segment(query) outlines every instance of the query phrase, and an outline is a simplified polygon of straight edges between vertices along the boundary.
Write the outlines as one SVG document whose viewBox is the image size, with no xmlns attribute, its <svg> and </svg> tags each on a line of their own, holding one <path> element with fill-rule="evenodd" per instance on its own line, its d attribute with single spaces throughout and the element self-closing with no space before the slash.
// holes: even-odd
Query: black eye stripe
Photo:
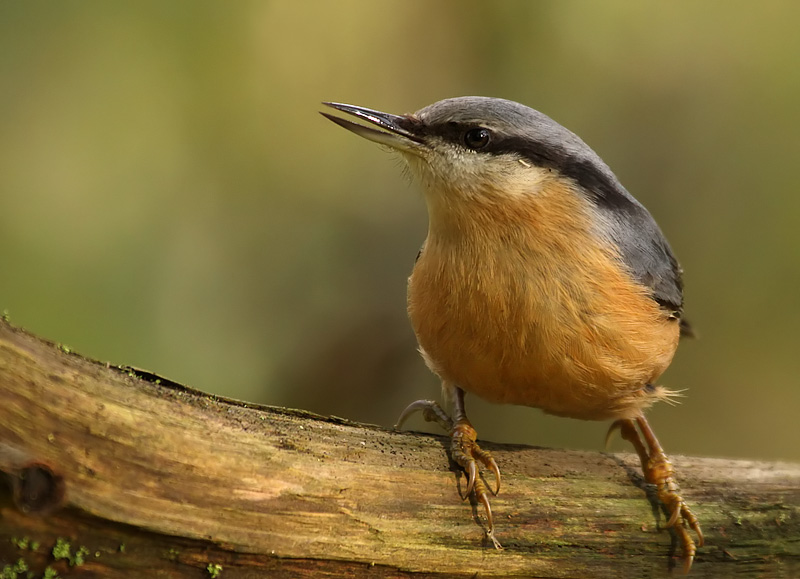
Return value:
<svg viewBox="0 0 800 579">
<path fill-rule="evenodd" d="M 474 123 L 470 123 L 450 121 L 450 122 L 443 123 L 427 127 L 427 131 L 431 134 L 438 136 L 444 140 L 470 149 L 477 150 L 481 148 L 474 146 L 479 140 L 471 141 L 473 144 L 467 144 L 467 136 L 477 136 L 477 131 L 486 131 L 489 137 L 488 142 L 483 144 L 482 150 L 486 150 L 488 145 L 494 141 L 495 134 L 491 129 Z"/>
<path fill-rule="evenodd" d="M 516 155 L 528 161 L 535 166 L 558 170 L 563 176 L 573 179 L 585 189 L 597 202 L 626 212 L 635 211 L 626 195 L 619 192 L 622 187 L 609 171 L 595 165 L 591 161 L 574 156 L 571 152 L 528 137 L 511 136 L 477 124 L 453 121 L 427 127 L 429 134 L 433 134 L 449 142 L 486 154 L 496 155 L 511 154 Z M 466 136 L 469 132 L 482 129 L 488 131 L 490 135 L 488 143 L 481 147 L 468 146 L 465 142 Z"/>
</svg>

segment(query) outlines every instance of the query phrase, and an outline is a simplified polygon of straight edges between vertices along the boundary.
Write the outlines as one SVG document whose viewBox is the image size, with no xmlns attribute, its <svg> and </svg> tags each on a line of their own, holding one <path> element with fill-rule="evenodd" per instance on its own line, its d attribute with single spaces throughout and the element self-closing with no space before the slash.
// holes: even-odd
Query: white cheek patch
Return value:
<svg viewBox="0 0 800 579">
<path fill-rule="evenodd" d="M 424 158 L 413 155 L 404 155 L 411 173 L 418 178 L 428 195 L 454 194 L 463 199 L 475 199 L 487 196 L 497 197 L 499 193 L 512 198 L 535 195 L 540 191 L 545 183 L 554 178 L 551 170 L 535 166 L 530 162 L 515 155 L 489 155 L 469 151 L 446 144 L 438 146 Z"/>
<path fill-rule="evenodd" d="M 502 194 L 511 199 L 525 197 L 535 196 L 540 193 L 546 184 L 554 179 L 553 173 L 548 169 L 535 166 L 529 162 L 511 155 L 492 157 L 487 163 L 483 163 L 477 174 L 477 187 L 479 191 L 491 192 L 495 195 Z"/>
</svg>

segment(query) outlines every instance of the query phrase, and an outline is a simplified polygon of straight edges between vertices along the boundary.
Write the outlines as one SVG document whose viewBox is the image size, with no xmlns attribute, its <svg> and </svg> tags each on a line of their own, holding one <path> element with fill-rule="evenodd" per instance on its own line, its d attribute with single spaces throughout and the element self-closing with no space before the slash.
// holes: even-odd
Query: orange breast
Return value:
<svg viewBox="0 0 800 579">
<path fill-rule="evenodd" d="M 632 416 L 668 391 L 648 388 L 667 368 L 677 347 L 679 328 L 626 270 L 614 249 L 593 228 L 592 207 L 565 184 L 554 183 L 539 195 L 516 198 L 513 203 L 473 203 L 441 224 L 432 221 L 427 242 L 409 281 L 409 316 L 428 364 L 441 378 L 490 401 L 532 406 L 553 414 L 586 419 L 601 419 Z"/>
</svg>

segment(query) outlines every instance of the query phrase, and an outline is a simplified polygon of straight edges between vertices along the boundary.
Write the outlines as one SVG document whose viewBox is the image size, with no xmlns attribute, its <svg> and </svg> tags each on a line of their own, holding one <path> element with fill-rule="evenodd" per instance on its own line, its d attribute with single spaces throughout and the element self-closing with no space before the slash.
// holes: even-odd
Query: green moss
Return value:
<svg viewBox="0 0 800 579">
<path fill-rule="evenodd" d="M 17 579 L 19 574 L 28 572 L 29 568 L 25 560 L 21 558 L 13 565 L 5 565 L 0 572 L 0 579 Z"/>
<path fill-rule="evenodd" d="M 84 564 L 86 555 L 90 553 L 89 549 L 84 546 L 80 546 L 72 557 L 70 557 L 70 566 L 80 566 Z"/>
<path fill-rule="evenodd" d="M 56 543 L 52 550 L 52 555 L 56 561 L 57 560 L 65 559 L 69 560 L 71 555 L 70 551 L 71 547 L 70 543 L 63 538 L 59 537 L 56 541 Z"/>
<path fill-rule="evenodd" d="M 30 544 L 30 539 L 27 537 L 18 538 L 12 536 L 11 541 L 17 548 L 21 550 L 27 550 Z"/>
<path fill-rule="evenodd" d="M 44 569 L 43 579 L 58 579 L 58 573 L 51 567 L 49 566 Z"/>
<path fill-rule="evenodd" d="M 222 565 L 209 563 L 206 569 L 209 575 L 213 579 L 219 577 L 222 571 Z"/>
<path fill-rule="evenodd" d="M 70 566 L 74 567 L 84 565 L 86 556 L 90 553 L 88 548 L 84 546 L 80 546 L 75 552 L 74 555 L 71 551 L 71 546 L 69 542 L 62 538 L 58 538 L 55 545 L 52 550 L 52 555 L 55 560 L 68 560 Z"/>
<path fill-rule="evenodd" d="M 23 550 L 27 550 L 36 551 L 41 544 L 37 541 L 32 540 L 26 536 L 21 538 L 13 537 L 10 539 L 11 543 L 15 545 L 18 549 Z"/>
</svg>

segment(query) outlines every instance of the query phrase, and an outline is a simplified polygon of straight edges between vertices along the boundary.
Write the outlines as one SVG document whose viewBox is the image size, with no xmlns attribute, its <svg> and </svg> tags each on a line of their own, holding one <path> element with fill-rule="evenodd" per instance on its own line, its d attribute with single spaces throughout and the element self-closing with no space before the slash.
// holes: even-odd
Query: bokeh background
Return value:
<svg viewBox="0 0 800 579">
<path fill-rule="evenodd" d="M 800 161 L 800 4 L 792 1 L 748 2 L 427 1 L 269 2 L 108 1 L 0 2 L 0 305 L 14 323 L 93 358 L 142 367 L 207 391 L 256 402 L 291 406 L 389 426 L 409 401 L 439 395 L 438 383 L 420 361 L 405 312 L 405 282 L 428 225 L 421 193 L 403 176 L 397 157 L 338 128 L 317 114 L 323 99 L 353 103 L 397 113 L 411 112 L 441 98 L 473 94 L 507 97 L 540 109 L 585 138 L 656 217 L 685 267 L 687 313 L 701 337 L 684 343 L 662 383 L 688 392 L 680 407 L 655 407 L 651 420 L 669 452 L 800 461 L 800 337 L 800 200 L 797 168 Z M 607 425 L 549 417 L 534 409 L 492 406 L 470 397 L 467 408 L 483 439 L 600 450 Z"/>
</svg>

